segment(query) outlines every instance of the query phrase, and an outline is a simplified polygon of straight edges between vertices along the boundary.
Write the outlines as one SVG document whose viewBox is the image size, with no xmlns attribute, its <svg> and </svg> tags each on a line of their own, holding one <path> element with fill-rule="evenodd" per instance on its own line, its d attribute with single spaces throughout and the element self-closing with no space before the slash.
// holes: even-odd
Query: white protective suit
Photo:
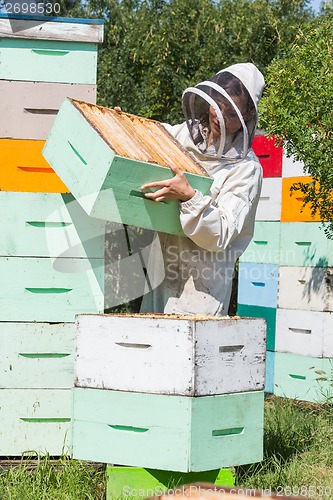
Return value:
<svg viewBox="0 0 333 500">
<path fill-rule="evenodd" d="M 147 268 L 149 278 L 156 276 L 156 283 L 161 282 L 161 273 L 165 273 L 163 283 L 156 287 L 151 279 L 151 291 L 144 296 L 140 312 L 188 313 L 218 315 L 226 315 L 228 312 L 235 262 L 247 247 L 253 235 L 255 215 L 261 189 L 262 175 L 261 165 L 250 147 L 253 139 L 257 122 L 257 107 L 264 84 L 263 76 L 252 63 L 241 63 L 225 68 L 211 79 L 185 91 L 183 95 L 183 106 L 186 122 L 173 126 L 165 125 L 169 131 L 201 164 L 214 180 L 209 195 L 203 196 L 198 190 L 191 200 L 180 202 L 180 219 L 183 230 L 187 237 L 181 237 L 160 233 L 154 239 Z M 219 119 L 220 133 L 209 141 L 209 126 L 207 114 L 212 108 Z M 238 123 L 238 131 L 229 133 L 227 107 Z M 247 98 L 242 97 L 227 81 L 230 78 L 240 84 Z M 246 111 L 240 102 L 247 99 Z"/>
</svg>

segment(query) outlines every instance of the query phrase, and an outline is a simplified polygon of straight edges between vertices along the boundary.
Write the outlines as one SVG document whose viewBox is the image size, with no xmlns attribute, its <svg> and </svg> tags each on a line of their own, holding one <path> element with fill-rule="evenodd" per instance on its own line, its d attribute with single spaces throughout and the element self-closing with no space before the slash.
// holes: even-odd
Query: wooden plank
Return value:
<svg viewBox="0 0 333 500">
<path fill-rule="evenodd" d="M 308 176 L 304 176 L 302 177 L 296 177 L 284 178 L 282 181 L 282 199 L 281 218 L 281 222 L 320 222 L 320 217 L 317 213 L 313 218 L 311 214 L 311 207 L 307 204 L 304 208 L 303 205 L 304 196 L 299 189 L 291 193 L 290 190 L 291 186 L 299 182 L 306 184 L 312 181 L 312 177 Z"/>
<path fill-rule="evenodd" d="M 0 322 L 0 389 L 30 389 L 34 388 L 45 389 L 69 389 L 73 386 L 74 368 L 75 327 L 73 323 L 48 324 L 44 323 L 10 323 Z"/>
<path fill-rule="evenodd" d="M 0 430 L 0 456 L 20 456 L 23 452 L 27 455 L 45 454 L 47 452 L 52 456 L 57 456 L 69 451 L 72 409 L 71 410 L 72 394 L 71 389 L 1 389 L 0 394 L 0 417 L 2 424 Z"/>
<path fill-rule="evenodd" d="M 0 157 L 0 191 L 38 192 L 69 193 L 68 189 L 53 170 L 43 157 L 41 151 L 46 141 L 0 139 L 1 156 Z"/>
<path fill-rule="evenodd" d="M 103 259 L 57 259 L 53 261 L 48 258 L 36 258 L 0 257 L 0 274 L 2 278 L 2 292 L 0 296 L 0 308 L 2 312 L 1 317 L 2 321 L 27 322 L 33 321 L 44 322 L 75 322 L 75 315 L 79 313 L 99 313 L 103 311 L 103 286 L 104 270 Z"/>
<path fill-rule="evenodd" d="M 267 178 L 269 177 L 263 179 L 261 193 L 257 209 L 256 216 L 256 220 L 265 221 L 280 221 L 281 215 L 281 207 L 282 185 L 282 179 L 277 177 L 278 178 Z"/>
<path fill-rule="evenodd" d="M 0 113 L 3 118 L 0 123 L 0 137 L 7 138 L 45 140 L 49 133 L 57 113 L 63 101 L 67 97 L 71 97 L 93 103 L 96 103 L 96 85 L 87 85 L 35 82 L 2 80 L 0 83 L 0 94 L 7 97 L 0 102 Z"/>
<path fill-rule="evenodd" d="M 270 351 L 275 351 L 276 322 L 276 308 L 263 307 L 259 306 L 239 304 L 237 306 L 237 314 L 242 317 L 263 318 L 266 320 L 266 326 L 267 330 L 266 337 L 266 349 Z"/>
<path fill-rule="evenodd" d="M 240 262 L 252 262 L 263 263 L 280 264 L 280 230 L 281 224 L 277 221 L 262 221 L 256 220 L 253 238 L 245 251 L 240 258 Z"/>
<path fill-rule="evenodd" d="M 238 282 L 238 303 L 246 305 L 252 305 L 271 308 L 277 308 L 278 292 L 278 282 L 279 266 L 275 264 L 266 264 L 241 262 L 239 265 Z"/>
<path fill-rule="evenodd" d="M 265 355 L 265 320 L 231 318 L 211 318 L 207 320 L 155 316 L 150 318 L 143 315 L 126 316 L 106 315 L 78 315 L 77 320 L 77 337 L 75 367 L 75 386 L 161 394 L 174 394 L 190 396 L 198 396 L 264 390 Z M 123 370 L 123 366 L 131 366 L 131 370 Z"/>
<path fill-rule="evenodd" d="M 232 469 L 218 469 L 211 471 L 192 473 L 184 473 L 173 471 L 168 471 L 153 469 L 147 469 L 136 467 L 107 466 L 107 483 L 106 500 L 111 500 L 128 496 L 133 500 L 138 500 L 148 496 L 168 491 L 170 488 L 175 487 L 196 482 L 203 482 L 223 486 L 227 485 L 231 486 L 235 484 L 235 476 Z"/>
<path fill-rule="evenodd" d="M 283 222 L 281 225 L 281 242 L 280 261 L 281 265 L 322 267 L 333 266 L 333 241 L 328 239 L 325 234 L 321 223 L 311 222 Z"/>
<path fill-rule="evenodd" d="M 110 127 L 104 123 L 104 108 L 96 107 L 96 122 L 92 125 L 72 102 L 66 98 L 60 110 L 43 151 L 43 155 L 64 181 L 89 215 L 99 218 L 180 235 L 184 235 L 179 220 L 179 201 L 157 203 L 144 197 L 139 187 L 145 182 L 156 181 L 173 177 L 172 170 L 160 165 L 120 156 L 109 145 Z M 160 160 L 162 148 L 165 162 L 168 157 L 168 148 L 173 148 L 173 156 L 181 164 L 183 159 L 194 168 L 197 164 L 191 161 L 180 145 L 178 146 L 162 127 L 156 126 L 154 130 L 158 129 L 161 136 L 158 142 L 160 149 L 149 146 L 149 156 L 153 162 L 155 153 Z M 194 187 L 205 193 L 209 190 L 212 182 L 211 178 L 185 172 L 186 177 Z M 136 150 L 127 136 L 128 155 Z M 119 144 L 123 139 L 120 131 L 116 137 Z M 149 132 L 147 136 L 151 142 L 153 134 Z"/>
<path fill-rule="evenodd" d="M 234 466 L 261 460 L 262 456 L 263 424 L 263 391 L 216 396 L 200 397 L 172 396 L 93 389 L 74 388 L 73 422 L 73 458 L 110 463 L 121 463 L 125 465 L 184 472 L 212 470 L 218 467 Z"/>
<path fill-rule="evenodd" d="M 3 221 L 0 237 L 0 256 L 72 258 L 104 258 L 105 236 L 105 222 L 89 217 L 71 194 L 43 193 L 31 193 L 7 192 L 1 191 L 0 196 L 0 216 Z"/>
<path fill-rule="evenodd" d="M 96 84 L 97 58 L 97 45 L 92 43 L 74 42 L 62 42 L 42 40 L 16 39 L 12 38 L 2 38 L 0 41 L 0 56 L 1 60 L 0 73 L 0 79 L 11 80 L 52 82 L 61 83 L 90 84 Z"/>
<path fill-rule="evenodd" d="M 280 266 L 278 308 L 317 311 L 333 311 L 333 269 L 330 267 L 314 267 Z"/>
<path fill-rule="evenodd" d="M 67 41 L 95 43 L 103 43 L 103 37 L 104 25 L 100 23 L 94 23 L 93 20 L 85 19 L 84 22 L 75 22 L 75 19 L 66 18 L 61 21 L 51 18 L 34 16 L 30 17 L 16 18 L 0 18 L 0 37 L 9 38 Z"/>
<path fill-rule="evenodd" d="M 332 376 L 332 363 L 331 359 L 323 358 L 319 358 L 288 353 L 275 352 L 275 359 L 274 384 L 274 394 L 278 396 L 313 402 L 317 403 L 326 401 L 328 397 L 333 397 Z"/>
</svg>

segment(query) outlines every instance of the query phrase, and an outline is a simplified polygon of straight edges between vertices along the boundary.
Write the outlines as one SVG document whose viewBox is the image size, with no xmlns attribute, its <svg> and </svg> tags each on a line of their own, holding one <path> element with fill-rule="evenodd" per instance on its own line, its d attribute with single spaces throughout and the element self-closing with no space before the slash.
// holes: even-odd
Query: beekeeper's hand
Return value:
<svg viewBox="0 0 333 500">
<path fill-rule="evenodd" d="M 160 188 L 156 190 L 157 191 L 144 193 L 146 198 L 159 202 L 163 201 L 172 200 L 188 201 L 190 199 L 195 195 L 195 190 L 189 183 L 186 178 L 183 171 L 174 166 L 170 166 L 170 168 L 175 174 L 173 178 L 162 181 L 159 181 L 142 185 L 140 189 L 145 190 L 155 188 Z"/>
</svg>

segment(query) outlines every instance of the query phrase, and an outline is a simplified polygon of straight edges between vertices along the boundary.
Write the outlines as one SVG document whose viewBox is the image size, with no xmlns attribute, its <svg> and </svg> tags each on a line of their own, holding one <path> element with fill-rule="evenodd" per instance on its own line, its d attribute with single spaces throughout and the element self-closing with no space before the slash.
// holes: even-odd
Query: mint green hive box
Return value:
<svg viewBox="0 0 333 500">
<path fill-rule="evenodd" d="M 73 411 L 72 446 L 73 458 L 131 466 L 183 472 L 200 472 L 261 461 L 263 452 L 263 422 L 264 392 L 260 391 L 213 396 L 193 397 L 162 395 L 82 388 L 75 387 L 73 391 L 74 398 Z"/>
<path fill-rule="evenodd" d="M 184 170 L 188 180 L 193 187 L 206 195 L 212 183 L 212 179 L 192 157 L 166 130 L 160 123 L 67 98 L 63 103 L 55 120 L 43 151 L 43 155 L 87 213 L 97 218 L 183 236 L 179 215 L 179 201 L 156 202 L 146 199 L 140 189 L 141 184 L 172 178 L 174 174 L 168 165 L 173 164 Z"/>
</svg>

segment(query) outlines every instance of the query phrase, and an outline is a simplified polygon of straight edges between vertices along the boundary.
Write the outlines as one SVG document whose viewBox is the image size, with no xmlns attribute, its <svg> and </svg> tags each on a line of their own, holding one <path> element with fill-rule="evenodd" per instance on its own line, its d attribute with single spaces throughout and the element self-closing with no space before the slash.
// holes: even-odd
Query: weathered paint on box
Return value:
<svg viewBox="0 0 333 500">
<path fill-rule="evenodd" d="M 333 269 L 330 267 L 312 267 L 280 266 L 279 275 L 279 283 L 278 306 L 280 308 L 319 311 L 333 311 Z"/>
<path fill-rule="evenodd" d="M 271 351 L 267 351 L 266 354 L 266 376 L 265 393 L 268 393 L 273 394 L 274 390 L 274 372 L 275 356 L 275 352 Z"/>
<path fill-rule="evenodd" d="M 92 389 L 74 388 L 73 439 L 72 446 L 74 458 L 149 468 L 187 472 L 196 472 L 260 461 L 262 456 L 264 392 L 259 391 L 218 396 L 194 397 L 161 395 Z"/>
<path fill-rule="evenodd" d="M 212 471 L 183 473 L 175 471 L 167 471 L 155 469 L 147 469 L 136 467 L 114 466 L 107 466 L 107 483 L 106 500 L 113 500 L 116 498 L 121 498 L 126 495 L 130 496 L 131 500 L 140 499 L 155 494 L 160 494 L 165 491 L 165 492 L 171 488 L 192 483 L 203 482 L 213 484 L 217 486 L 233 486 L 235 483 L 235 475 L 233 469 L 217 469 Z"/>
<path fill-rule="evenodd" d="M 1 389 L 0 394 L 0 419 L 2 423 L 0 430 L 0 450 L 1 456 L 19 456 L 23 453 L 27 455 L 45 454 L 47 452 L 52 456 L 59 456 L 64 453 L 68 453 L 71 439 L 72 393 L 71 389 Z"/>
<path fill-rule="evenodd" d="M 267 330 L 266 337 L 266 349 L 270 351 L 275 351 L 276 320 L 277 308 L 264 307 L 251 305 L 237 304 L 237 314 L 242 317 L 264 318 L 266 321 L 266 326 Z"/>
<path fill-rule="evenodd" d="M 247 262 L 264 263 L 279 264 L 280 260 L 280 230 L 281 224 L 277 221 L 262 221 L 256 220 L 253 238 L 245 251 L 240 258 L 240 262 Z"/>
<path fill-rule="evenodd" d="M 287 157 L 287 156 L 284 152 L 282 159 L 282 177 L 286 178 L 287 177 L 299 177 L 308 175 L 304 172 L 304 163 L 300 161 L 296 160 L 295 161 L 293 157 Z"/>
<path fill-rule="evenodd" d="M 2 278 L 2 291 L 0 295 L 1 321 L 28 322 L 32 321 L 43 322 L 74 322 L 76 313 L 103 313 L 104 299 L 103 289 L 104 285 L 104 261 L 100 259 L 64 259 L 0 257 L 0 274 Z"/>
<path fill-rule="evenodd" d="M 281 177 L 282 173 L 282 157 L 283 147 L 275 145 L 275 137 L 267 137 L 263 135 L 258 135 L 254 137 L 252 146 L 253 150 L 258 158 L 262 166 L 263 170 L 263 177 Z"/>
<path fill-rule="evenodd" d="M 282 178 L 264 178 L 262 184 L 262 188 L 258 205 L 256 213 L 256 220 L 267 221 L 280 221 L 281 215 Z"/>
<path fill-rule="evenodd" d="M 265 321 L 261 319 L 219 318 L 198 319 L 194 316 L 188 317 L 133 315 L 118 316 L 113 315 L 78 315 L 76 323 L 76 331 L 75 386 L 136 392 L 198 396 L 263 390 L 265 374 Z"/>
<path fill-rule="evenodd" d="M 97 62 L 97 44 L 93 43 L 75 42 L 58 42 L 58 41 L 6 38 L 0 38 L 0 56 L 1 60 L 0 73 L 0 79 L 11 80 L 52 82 L 61 83 L 96 84 Z"/>
<path fill-rule="evenodd" d="M 104 137 L 96 129 L 96 125 L 92 126 L 89 122 L 70 100 L 66 99 L 61 107 L 43 151 L 43 155 L 70 189 L 72 193 L 89 215 L 99 218 L 174 234 L 183 235 L 179 217 L 179 205 L 177 200 L 158 203 L 145 198 L 140 188 L 143 183 L 167 179 L 173 176 L 171 169 L 152 163 L 135 160 L 117 155 L 107 142 L 107 128 L 104 123 Z M 211 178 L 184 172 L 191 185 L 205 194 L 209 189 L 212 182 Z M 168 139 L 166 130 L 164 140 L 167 145 L 169 140 L 174 144 L 172 139 Z M 185 160 L 190 161 L 183 151 L 179 150 L 179 155 L 183 155 Z M 121 135 L 116 138 L 121 142 Z"/>
<path fill-rule="evenodd" d="M 332 376 L 333 372 L 333 360 L 329 358 L 319 358 L 288 353 L 275 352 L 275 359 L 274 384 L 274 394 L 278 396 L 313 402 L 326 402 L 328 397 L 333 398 Z"/>
<path fill-rule="evenodd" d="M 71 194 L 40 193 L 0 192 L 0 217 L 3 222 L 0 237 L 0 256 L 72 258 L 94 258 L 103 259 L 105 247 L 105 221 L 90 218 Z"/>
<path fill-rule="evenodd" d="M 59 323 L 55 324 L 39 323 L 28 323 L 0 322 L 0 389 L 30 389 L 34 388 L 45 389 L 69 389 L 73 386 L 74 370 L 74 357 L 75 329 L 73 323 Z"/>
<path fill-rule="evenodd" d="M 310 311 L 286 309 L 277 309 L 276 332 L 276 351 L 282 352 L 286 352 L 308 356 L 333 358 L 333 313 L 327 312 Z"/>
<path fill-rule="evenodd" d="M 281 225 L 281 234 L 280 265 L 301 266 L 324 267 L 333 265 L 333 241 L 328 239 L 325 234 L 321 223 L 311 222 L 283 222 Z"/>
<path fill-rule="evenodd" d="M 70 41 L 82 42 L 101 43 L 103 40 L 103 34 L 104 28 L 103 21 L 98 20 L 67 18 L 57 18 L 53 17 L 49 20 L 46 16 L 41 17 L 35 16 L 0 16 L 0 37 L 7 38 L 32 39 L 45 40 Z"/>
<path fill-rule="evenodd" d="M 0 102 L 0 111 L 2 119 L 0 123 L 0 137 L 5 138 L 46 140 L 58 111 L 63 101 L 67 97 L 71 97 L 84 100 L 92 103 L 96 103 L 96 85 L 88 85 L 36 82 L 0 80 L 0 94 L 7 97 Z"/>
<path fill-rule="evenodd" d="M 238 303 L 246 305 L 252 305 L 270 308 L 277 308 L 278 290 L 278 282 L 279 266 L 276 264 L 265 264 L 241 262 L 239 263 L 238 280 Z"/>
<path fill-rule="evenodd" d="M 281 218 L 281 222 L 320 222 L 321 219 L 318 213 L 312 217 L 309 204 L 303 207 L 304 194 L 300 190 L 296 190 L 291 193 L 290 188 L 296 183 L 300 182 L 306 184 L 312 182 L 312 177 L 306 176 L 301 177 L 296 177 L 284 178 L 282 181 L 282 199 Z"/>
<path fill-rule="evenodd" d="M 0 147 L 1 151 L 0 162 L 0 191 L 39 192 L 69 193 L 68 189 L 53 170 L 43 157 L 41 153 L 46 141 L 28 140 L 0 139 Z"/>
</svg>

